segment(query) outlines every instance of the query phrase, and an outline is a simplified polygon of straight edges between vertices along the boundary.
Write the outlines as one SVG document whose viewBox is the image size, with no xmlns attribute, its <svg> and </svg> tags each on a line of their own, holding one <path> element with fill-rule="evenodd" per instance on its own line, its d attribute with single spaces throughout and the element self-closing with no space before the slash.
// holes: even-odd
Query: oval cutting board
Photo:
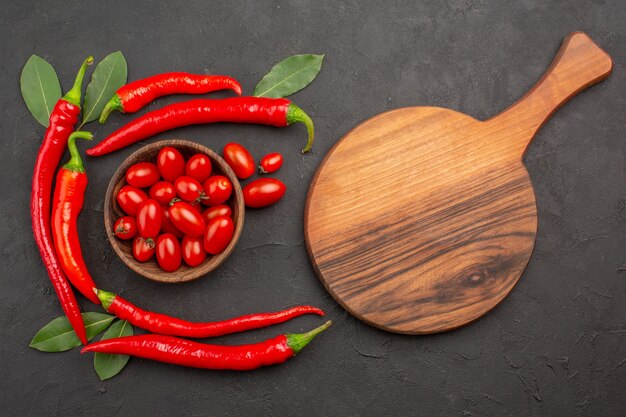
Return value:
<svg viewBox="0 0 626 417">
<path fill-rule="evenodd" d="M 432 107 L 411 107 L 386 112 L 367 120 L 348 133 L 332 148 L 319 167 L 310 188 L 305 211 L 305 234 L 308 252 L 319 278 L 334 298 L 355 316 L 377 327 L 393 332 L 415 334 L 441 332 L 462 326 L 482 316 L 500 302 L 511 290 L 520 277 L 531 256 L 537 230 L 537 212 L 533 188 L 522 160 L 524 152 L 537 130 L 556 109 L 581 90 L 607 77 L 612 68 L 611 58 L 585 34 L 578 32 L 567 37 L 552 65 L 533 89 L 514 105 L 485 122 L 455 111 Z"/>
</svg>

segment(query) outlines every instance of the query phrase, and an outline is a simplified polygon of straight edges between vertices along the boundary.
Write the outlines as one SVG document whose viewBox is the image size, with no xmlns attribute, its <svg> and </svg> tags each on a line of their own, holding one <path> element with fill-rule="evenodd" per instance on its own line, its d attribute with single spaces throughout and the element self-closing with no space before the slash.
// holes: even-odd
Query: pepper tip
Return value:
<svg viewBox="0 0 626 417">
<path fill-rule="evenodd" d="M 327 329 L 332 325 L 332 321 L 328 320 L 327 322 L 320 326 L 306 333 L 300 334 L 289 334 L 285 335 L 287 339 L 287 344 L 292 350 L 294 355 L 298 353 L 312 340 L 320 333 Z"/>
<path fill-rule="evenodd" d="M 108 311 L 117 295 L 113 293 L 107 291 L 101 290 L 94 288 L 94 292 L 95 291 L 97 296 L 100 301 L 103 308 L 107 311 Z"/>
<path fill-rule="evenodd" d="M 104 124 L 112 112 L 117 110 L 123 112 L 123 106 L 120 98 L 117 92 L 106 104 L 98 120 L 100 124 Z"/>
<path fill-rule="evenodd" d="M 312 119 L 300 108 L 296 104 L 290 103 L 288 107 L 287 116 L 287 123 L 292 124 L 297 122 L 301 122 L 305 125 L 307 129 L 308 137 L 307 142 L 305 146 L 302 150 L 302 154 L 309 152 L 311 150 L 314 140 L 314 125 Z"/>
</svg>

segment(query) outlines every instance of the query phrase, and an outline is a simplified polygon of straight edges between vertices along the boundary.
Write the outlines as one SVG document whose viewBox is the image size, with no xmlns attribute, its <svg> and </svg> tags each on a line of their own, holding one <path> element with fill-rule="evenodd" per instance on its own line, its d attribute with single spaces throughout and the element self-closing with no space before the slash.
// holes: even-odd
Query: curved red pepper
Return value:
<svg viewBox="0 0 626 417">
<path fill-rule="evenodd" d="M 129 83 L 121 87 L 106 105 L 99 119 L 100 123 L 104 123 L 111 112 L 116 110 L 125 113 L 133 113 L 139 110 L 159 97 L 175 94 L 203 94 L 215 91 L 227 89 L 233 90 L 236 94 L 241 95 L 242 91 L 241 85 L 232 77 L 217 75 L 200 75 L 181 72 L 170 72 L 156 75 Z"/>
<path fill-rule="evenodd" d="M 80 102 L 82 81 L 87 67 L 94 61 L 90 56 L 82 65 L 76 78 L 73 88 L 61 99 L 57 102 L 50 116 L 50 123 L 45 133 L 43 142 L 39 150 L 35 164 L 31 193 L 31 210 L 32 226 L 35 239 L 48 274 L 63 309 L 72 326 L 83 344 L 87 342 L 84 325 L 78 304 L 63 272 L 53 245 L 50 223 L 51 195 L 54 174 L 65 149 L 69 137 L 72 132 L 80 114 Z"/>
<path fill-rule="evenodd" d="M 286 334 L 255 344 L 235 346 L 209 345 L 169 336 L 151 334 L 108 339 L 90 344 L 82 349 L 80 353 L 93 352 L 128 355 L 174 364 L 198 368 L 222 370 L 252 370 L 260 367 L 282 363 L 296 355 L 318 334 L 333 324 L 329 321 L 323 325 L 305 334 Z"/>
<path fill-rule="evenodd" d="M 305 314 L 315 314 L 323 316 L 324 312 L 317 308 L 310 306 L 299 306 L 278 312 L 247 315 L 232 319 L 215 322 L 196 323 L 157 313 L 145 311 L 119 296 L 109 292 L 97 290 L 97 294 L 106 310 L 119 318 L 139 327 L 158 334 L 196 338 L 202 338 L 215 337 L 265 327 L 284 322 Z"/>
<path fill-rule="evenodd" d="M 234 97 L 219 100 L 209 99 L 198 99 L 185 102 L 175 103 L 147 113 L 122 127 L 103 140 L 97 145 L 85 151 L 90 156 L 101 156 L 123 148 L 139 141 L 169 130 L 188 125 L 222 122 L 259 124 L 283 127 L 300 121 L 306 125 L 309 134 L 307 143 L 302 152 L 308 152 L 311 148 L 314 136 L 313 122 L 305 112 L 287 99 L 281 98 L 243 97 Z"/>
<path fill-rule="evenodd" d="M 69 280 L 83 295 L 96 304 L 101 304 L 95 293 L 95 285 L 90 275 L 83 259 L 76 226 L 78 216 L 83 206 L 85 189 L 87 185 L 87 177 L 79 154 L 76 148 L 75 138 L 92 139 L 92 134 L 88 132 L 75 132 L 70 135 L 68 142 L 71 159 L 58 172 L 53 200 L 54 204 L 52 210 L 52 231 L 56 252 L 60 260 L 61 265 Z"/>
</svg>

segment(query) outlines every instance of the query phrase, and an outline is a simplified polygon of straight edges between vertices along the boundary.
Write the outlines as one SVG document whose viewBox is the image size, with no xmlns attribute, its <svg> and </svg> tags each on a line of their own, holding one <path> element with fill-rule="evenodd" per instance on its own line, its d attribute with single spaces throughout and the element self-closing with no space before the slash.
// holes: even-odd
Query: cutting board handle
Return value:
<svg viewBox="0 0 626 417">
<path fill-rule="evenodd" d="M 517 102 L 501 113 L 489 120 L 489 122 L 501 124 L 512 133 L 509 137 L 514 138 L 512 145 L 519 148 L 522 154 L 537 131 L 553 112 L 582 90 L 606 78 L 611 72 L 613 64 L 610 56 L 602 49 L 586 34 L 582 32 L 573 32 L 565 38 L 557 55 L 548 69 L 543 76 L 530 91 Z"/>
</svg>

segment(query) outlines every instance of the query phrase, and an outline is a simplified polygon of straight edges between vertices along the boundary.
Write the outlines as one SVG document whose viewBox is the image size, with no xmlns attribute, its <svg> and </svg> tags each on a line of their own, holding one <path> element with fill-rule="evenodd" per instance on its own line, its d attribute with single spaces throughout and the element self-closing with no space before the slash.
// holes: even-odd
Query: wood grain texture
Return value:
<svg viewBox="0 0 626 417">
<path fill-rule="evenodd" d="M 612 67 L 611 58 L 585 34 L 577 32 L 567 37 L 552 65 L 532 90 L 510 108 L 485 122 L 458 112 L 436 107 L 414 107 L 389 111 L 363 122 L 338 142 L 326 156 L 312 182 L 305 211 L 305 234 L 308 252 L 319 278 L 336 300 L 355 316 L 384 330 L 413 334 L 441 332 L 463 326 L 488 312 L 508 294 L 519 279 L 531 256 L 537 230 L 537 212 L 533 188 L 522 160 L 524 152 L 538 129 L 555 110 L 578 92 L 608 76 Z"/>
<path fill-rule="evenodd" d="M 221 265 L 233 251 L 241 234 L 244 222 L 245 212 L 242 190 L 238 180 L 231 168 L 217 153 L 202 145 L 186 140 L 163 140 L 143 147 L 132 154 L 120 165 L 110 180 L 105 197 L 104 210 L 104 217 L 105 227 L 109 241 L 120 258 L 127 266 L 142 276 L 155 281 L 166 283 L 178 283 L 194 280 L 206 275 Z M 159 151 L 166 146 L 177 148 L 186 160 L 193 155 L 199 153 L 207 155 L 212 163 L 213 175 L 222 175 L 227 177 L 233 185 L 233 192 L 230 198 L 225 204 L 230 205 L 233 211 L 233 220 L 235 228 L 233 237 L 230 243 L 222 253 L 214 256 L 208 255 L 203 263 L 196 267 L 190 267 L 183 263 L 177 271 L 171 272 L 165 272 L 159 267 L 154 258 L 144 263 L 136 261 L 132 254 L 132 240 L 124 241 L 116 238 L 113 233 L 113 225 L 118 218 L 125 215 L 118 205 L 115 197 L 120 189 L 126 184 L 125 175 L 128 168 L 138 162 L 155 162 Z"/>
</svg>

